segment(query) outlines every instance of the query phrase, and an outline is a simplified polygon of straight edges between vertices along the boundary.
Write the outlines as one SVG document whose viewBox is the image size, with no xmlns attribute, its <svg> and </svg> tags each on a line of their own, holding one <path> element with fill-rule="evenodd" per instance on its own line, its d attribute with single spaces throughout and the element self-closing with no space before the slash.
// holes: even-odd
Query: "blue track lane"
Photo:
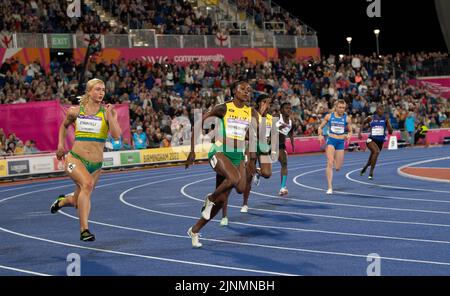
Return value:
<svg viewBox="0 0 450 296">
<path fill-rule="evenodd" d="M 67 208 L 55 215 L 49 214 L 49 207 L 58 194 L 72 192 L 75 186 L 68 180 L 54 180 L 24 185 L 0 186 L 0 275 L 66 275 L 68 253 L 78 253 L 81 257 L 81 275 L 365 275 L 368 264 L 367 256 L 372 253 L 381 255 L 381 275 L 450 275 L 450 184 L 423 181 L 406 178 L 397 174 L 398 167 L 416 162 L 448 157 L 444 160 L 420 164 L 424 167 L 450 167 L 450 148 L 437 148 L 382 151 L 373 181 L 359 175 L 359 171 L 367 160 L 369 153 L 347 153 L 342 171 L 334 174 L 334 195 L 326 196 L 325 155 L 289 157 L 288 197 L 277 196 L 280 180 L 278 163 L 274 165 L 272 179 L 261 181 L 261 185 L 252 189 L 249 214 L 240 214 L 242 197 L 232 192 L 229 203 L 229 228 L 219 227 L 221 213 L 202 230 L 203 249 L 192 249 L 186 230 L 198 220 L 205 195 L 213 190 L 215 183 L 213 171 L 206 165 L 197 165 L 186 172 L 183 167 L 103 175 L 93 193 L 90 228 L 97 238 L 93 243 L 79 242 L 79 226 L 75 209 Z"/>
</svg>

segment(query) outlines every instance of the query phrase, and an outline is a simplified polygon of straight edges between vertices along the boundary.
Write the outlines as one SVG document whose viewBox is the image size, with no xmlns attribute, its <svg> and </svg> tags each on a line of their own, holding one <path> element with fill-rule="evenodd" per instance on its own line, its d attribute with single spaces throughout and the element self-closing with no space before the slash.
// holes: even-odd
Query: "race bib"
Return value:
<svg viewBox="0 0 450 296">
<path fill-rule="evenodd" d="M 102 123 L 102 119 L 100 117 L 94 118 L 82 118 L 78 117 L 77 120 L 77 130 L 81 132 L 85 132 L 99 134 L 101 130 Z"/>
<path fill-rule="evenodd" d="M 227 121 L 226 133 L 228 138 L 244 141 L 245 139 L 246 132 L 249 125 L 249 122 L 242 120 L 228 118 Z"/>
<path fill-rule="evenodd" d="M 340 126 L 334 125 L 332 126 L 331 127 L 331 132 L 335 134 L 343 134 L 345 133 L 345 129 L 344 126 Z"/>
<path fill-rule="evenodd" d="M 385 132 L 384 134 L 384 127 L 378 126 L 374 126 L 372 129 L 372 135 L 375 136 L 384 136 Z"/>
</svg>

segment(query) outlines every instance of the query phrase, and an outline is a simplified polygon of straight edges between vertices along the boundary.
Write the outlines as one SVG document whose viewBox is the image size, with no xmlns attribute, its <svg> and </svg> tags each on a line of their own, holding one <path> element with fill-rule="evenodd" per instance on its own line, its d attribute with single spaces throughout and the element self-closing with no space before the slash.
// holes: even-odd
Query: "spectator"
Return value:
<svg viewBox="0 0 450 296">
<path fill-rule="evenodd" d="M 134 148 L 139 150 L 140 149 L 146 149 L 148 145 L 148 141 L 146 133 L 143 132 L 143 130 L 142 126 L 139 125 L 136 130 L 136 133 L 134 133 L 133 138 L 134 144 Z"/>
<path fill-rule="evenodd" d="M 5 149 L 6 155 L 12 156 L 15 155 L 15 150 L 16 146 L 15 142 L 8 142 L 6 150 Z"/>
<path fill-rule="evenodd" d="M 18 141 L 16 147 L 14 151 L 14 155 L 24 155 L 24 145 L 22 141 Z"/>
<path fill-rule="evenodd" d="M 107 143 L 108 141 L 110 144 L 110 149 L 113 151 L 118 151 L 122 150 L 123 146 L 123 139 L 122 135 L 116 140 L 110 135 L 108 135 Z"/>
<path fill-rule="evenodd" d="M 5 147 L 3 143 L 1 141 L 0 144 L 0 156 L 6 156 L 7 154 L 6 150 L 5 152 Z"/>
<path fill-rule="evenodd" d="M 415 134 L 415 115 L 413 112 L 409 112 L 407 117 L 405 121 L 405 128 L 409 136 L 409 140 L 412 146 L 414 144 L 415 140 L 414 132 Z"/>
<path fill-rule="evenodd" d="M 165 135 L 165 136 L 162 142 L 162 146 L 163 148 L 167 148 L 171 147 L 171 142 L 172 136 L 170 135 Z"/>
<path fill-rule="evenodd" d="M 416 145 L 418 143 L 419 139 L 425 139 L 426 137 L 427 131 L 428 133 L 428 127 L 424 124 L 426 123 L 421 122 L 417 127 L 414 139 L 414 145 Z"/>
</svg>

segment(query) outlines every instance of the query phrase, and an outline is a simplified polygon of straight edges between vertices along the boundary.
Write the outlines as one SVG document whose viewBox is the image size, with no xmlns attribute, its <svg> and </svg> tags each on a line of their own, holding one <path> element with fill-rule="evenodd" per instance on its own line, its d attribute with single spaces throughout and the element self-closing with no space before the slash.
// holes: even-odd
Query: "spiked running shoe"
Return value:
<svg viewBox="0 0 450 296">
<path fill-rule="evenodd" d="M 215 205 L 214 202 L 210 201 L 209 198 L 212 194 L 208 194 L 205 199 L 205 202 L 202 208 L 202 217 L 206 220 L 210 220 L 211 210 L 212 212 L 212 207 Z"/>
<path fill-rule="evenodd" d="M 87 228 L 86 230 L 82 231 L 80 235 L 80 240 L 85 241 L 95 241 L 95 235 L 91 233 L 90 232 Z"/>
<path fill-rule="evenodd" d="M 56 201 L 52 204 L 50 210 L 52 214 L 54 214 L 60 210 L 62 208 L 59 206 L 59 202 L 65 198 L 65 195 L 59 195 L 59 196 Z"/>
<path fill-rule="evenodd" d="M 188 229 L 187 233 L 191 239 L 192 241 L 192 247 L 194 248 L 198 248 L 202 247 L 202 245 L 199 241 L 200 234 L 198 233 L 193 233 L 192 231 L 192 227 Z"/>
</svg>

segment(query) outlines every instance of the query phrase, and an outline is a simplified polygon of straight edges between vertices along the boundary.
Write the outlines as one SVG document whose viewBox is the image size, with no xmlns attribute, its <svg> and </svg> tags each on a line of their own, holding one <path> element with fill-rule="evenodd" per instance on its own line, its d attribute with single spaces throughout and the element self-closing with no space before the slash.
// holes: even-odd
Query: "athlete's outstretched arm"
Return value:
<svg viewBox="0 0 450 296">
<path fill-rule="evenodd" d="M 60 126 L 58 136 L 58 146 L 56 154 L 58 159 L 60 160 L 64 157 L 65 153 L 65 141 L 67 128 L 76 121 L 77 116 L 79 111 L 79 107 L 71 107 L 68 111 L 66 115 L 66 117 L 64 121 Z"/>
</svg>

